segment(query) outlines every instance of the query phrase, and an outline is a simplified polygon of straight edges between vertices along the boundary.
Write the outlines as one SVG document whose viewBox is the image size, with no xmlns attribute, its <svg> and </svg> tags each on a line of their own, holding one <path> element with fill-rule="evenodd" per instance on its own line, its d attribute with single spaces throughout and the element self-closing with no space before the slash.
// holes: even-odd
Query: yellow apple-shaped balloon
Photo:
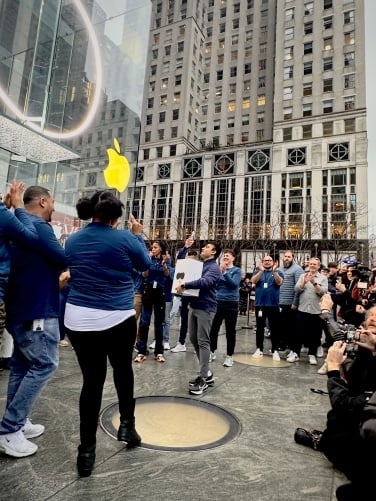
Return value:
<svg viewBox="0 0 376 501">
<path fill-rule="evenodd" d="M 119 192 L 123 192 L 127 186 L 129 182 L 130 176 L 130 168 L 129 163 L 125 156 L 120 155 L 120 147 L 119 143 L 115 137 L 114 139 L 114 145 L 115 149 L 111 148 L 108 148 L 107 151 L 109 162 L 107 166 L 104 171 L 104 175 L 105 181 L 108 187 L 112 188 L 116 188 Z"/>
</svg>

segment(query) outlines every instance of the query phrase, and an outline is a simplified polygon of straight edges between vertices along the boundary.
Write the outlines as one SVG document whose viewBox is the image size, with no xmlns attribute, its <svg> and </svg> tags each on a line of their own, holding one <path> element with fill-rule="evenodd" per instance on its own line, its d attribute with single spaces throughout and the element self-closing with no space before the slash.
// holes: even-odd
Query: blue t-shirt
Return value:
<svg viewBox="0 0 376 501">
<path fill-rule="evenodd" d="M 260 306 L 279 307 L 280 286 L 275 283 L 274 277 L 273 270 L 268 271 L 264 270 L 261 276 L 259 281 L 255 285 L 255 306 Z M 283 273 L 278 269 L 278 275 L 282 278 L 284 277 Z M 253 276 L 257 274 L 260 270 L 254 270 Z"/>
</svg>

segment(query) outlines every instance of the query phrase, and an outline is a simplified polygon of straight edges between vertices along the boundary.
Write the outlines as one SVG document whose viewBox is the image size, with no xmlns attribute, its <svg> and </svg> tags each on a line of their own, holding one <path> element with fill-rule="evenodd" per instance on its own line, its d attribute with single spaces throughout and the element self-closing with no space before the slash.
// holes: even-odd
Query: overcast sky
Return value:
<svg viewBox="0 0 376 501">
<path fill-rule="evenodd" d="M 375 24 L 376 18 L 376 4 L 375 0 L 365 0 L 366 45 L 366 67 L 367 89 L 367 121 L 368 143 L 368 184 L 369 224 L 369 234 L 376 234 L 376 169 L 374 160 L 376 157 L 376 69 L 376 28 Z"/>
</svg>

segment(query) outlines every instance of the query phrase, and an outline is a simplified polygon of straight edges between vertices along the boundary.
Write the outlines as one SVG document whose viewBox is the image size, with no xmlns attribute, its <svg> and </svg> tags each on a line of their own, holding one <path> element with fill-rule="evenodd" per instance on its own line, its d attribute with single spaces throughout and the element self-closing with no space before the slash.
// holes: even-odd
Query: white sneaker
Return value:
<svg viewBox="0 0 376 501">
<path fill-rule="evenodd" d="M 18 458 L 23 457 L 29 456 L 36 453 L 38 449 L 38 446 L 26 439 L 24 434 L 20 429 L 16 432 L 3 435 L 0 435 L 0 450 L 4 451 L 7 455 Z"/>
<path fill-rule="evenodd" d="M 168 342 L 164 342 L 166 343 L 163 343 L 164 350 L 170 350 L 170 344 Z"/>
<path fill-rule="evenodd" d="M 149 345 L 149 349 L 154 350 L 155 348 L 155 346 L 156 342 L 154 341 Z"/>
<path fill-rule="evenodd" d="M 253 352 L 252 358 L 261 358 L 263 357 L 263 353 L 258 347 L 254 353 Z"/>
<path fill-rule="evenodd" d="M 291 351 L 287 358 L 286 357 L 286 361 L 290 363 L 295 363 L 293 362 L 299 361 L 299 357 L 298 356 L 295 352 Z"/>
<path fill-rule="evenodd" d="M 186 348 L 185 344 L 181 344 L 179 341 L 175 347 L 171 349 L 171 352 L 175 353 L 182 352 L 186 352 Z"/>
<path fill-rule="evenodd" d="M 210 362 L 214 361 L 216 359 L 216 355 L 215 352 L 211 352 L 210 354 L 209 361 Z"/>
<path fill-rule="evenodd" d="M 280 356 L 277 350 L 276 349 L 273 353 L 272 357 L 273 359 L 273 361 L 278 361 L 279 363 L 280 359 Z"/>
<path fill-rule="evenodd" d="M 26 439 L 30 439 L 38 437 L 44 433 L 45 429 L 44 425 L 38 424 L 34 424 L 29 420 L 31 419 L 27 418 L 25 424 L 21 429 Z"/>
<path fill-rule="evenodd" d="M 317 365 L 318 363 L 316 357 L 314 355 L 310 355 L 308 356 L 309 360 L 309 364 L 312 365 Z"/>
<path fill-rule="evenodd" d="M 308 352 L 308 347 L 303 346 L 301 350 L 301 354 L 309 353 Z"/>
<path fill-rule="evenodd" d="M 323 365 L 318 369 L 317 373 L 322 375 L 326 375 L 328 371 L 328 366 L 326 360 Z"/>
<path fill-rule="evenodd" d="M 226 358 L 223 364 L 223 366 L 228 367 L 232 367 L 233 365 L 233 357 L 231 356 L 226 356 Z"/>
<path fill-rule="evenodd" d="M 324 355 L 324 351 L 322 346 L 320 346 L 317 348 L 317 352 L 316 355 L 318 358 L 322 358 Z"/>
</svg>

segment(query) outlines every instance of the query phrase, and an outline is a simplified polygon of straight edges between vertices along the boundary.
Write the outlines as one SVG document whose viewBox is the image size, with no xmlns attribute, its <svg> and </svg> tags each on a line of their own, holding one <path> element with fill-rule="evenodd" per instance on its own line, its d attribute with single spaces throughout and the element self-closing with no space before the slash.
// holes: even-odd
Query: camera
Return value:
<svg viewBox="0 0 376 501">
<path fill-rule="evenodd" d="M 355 343 L 360 340 L 360 330 L 355 327 L 355 326 L 350 324 L 346 324 L 345 327 L 345 336 L 344 341 L 346 344 L 346 351 L 345 349 L 346 354 L 354 354 L 358 349 L 358 345 Z"/>
</svg>

